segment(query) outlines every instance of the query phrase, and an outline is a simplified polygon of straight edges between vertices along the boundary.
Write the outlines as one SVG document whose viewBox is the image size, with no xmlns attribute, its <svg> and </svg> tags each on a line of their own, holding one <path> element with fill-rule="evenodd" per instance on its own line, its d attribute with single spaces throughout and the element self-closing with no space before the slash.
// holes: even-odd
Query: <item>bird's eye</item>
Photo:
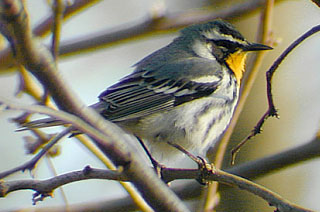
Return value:
<svg viewBox="0 0 320 212">
<path fill-rule="evenodd" d="M 220 61 L 222 61 L 231 53 L 235 52 L 238 48 L 239 46 L 235 43 L 231 41 L 227 40 L 214 40 L 208 39 L 207 41 L 207 45 L 211 51 L 214 56 Z"/>
<path fill-rule="evenodd" d="M 215 44 L 218 46 L 223 49 L 226 49 L 229 53 L 233 53 L 234 52 L 239 48 L 239 44 L 228 40 L 217 40 L 216 39 Z"/>
<path fill-rule="evenodd" d="M 211 40 L 207 40 L 207 47 L 216 58 L 220 61 L 222 61 L 224 59 L 225 55 L 226 54 L 228 50 L 224 47 L 221 47 L 216 44 L 216 43 Z"/>
</svg>

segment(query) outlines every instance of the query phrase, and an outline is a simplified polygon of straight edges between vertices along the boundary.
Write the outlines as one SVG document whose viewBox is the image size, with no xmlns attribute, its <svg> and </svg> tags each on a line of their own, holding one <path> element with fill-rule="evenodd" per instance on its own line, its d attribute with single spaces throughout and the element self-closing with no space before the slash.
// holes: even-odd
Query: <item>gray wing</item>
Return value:
<svg viewBox="0 0 320 212">
<path fill-rule="evenodd" d="M 189 59 L 181 60 L 174 63 L 165 64 L 156 68 L 156 70 L 151 70 L 137 69 L 131 74 L 124 78 L 116 84 L 110 87 L 99 95 L 100 102 L 96 104 L 96 109 L 107 119 L 115 121 L 121 121 L 139 118 L 155 113 L 162 112 L 170 110 L 174 107 L 201 97 L 207 96 L 213 93 L 217 88 L 222 78 L 222 71 L 218 67 L 215 61 L 198 58 L 191 58 Z M 202 79 L 207 77 L 208 79 L 203 82 L 194 79 Z"/>
</svg>

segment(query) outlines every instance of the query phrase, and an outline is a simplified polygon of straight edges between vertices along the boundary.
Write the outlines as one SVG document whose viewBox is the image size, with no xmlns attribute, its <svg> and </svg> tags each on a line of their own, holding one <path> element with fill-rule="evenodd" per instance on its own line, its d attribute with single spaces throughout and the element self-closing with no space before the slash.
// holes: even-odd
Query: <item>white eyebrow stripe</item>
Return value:
<svg viewBox="0 0 320 212">
<path fill-rule="evenodd" d="M 238 38 L 233 37 L 230 35 L 226 34 L 222 34 L 217 31 L 218 30 L 213 29 L 212 31 L 207 31 L 203 33 L 204 36 L 209 39 L 216 40 L 228 40 L 232 42 L 237 42 L 241 44 L 247 44 L 247 41 L 238 39 Z"/>
</svg>

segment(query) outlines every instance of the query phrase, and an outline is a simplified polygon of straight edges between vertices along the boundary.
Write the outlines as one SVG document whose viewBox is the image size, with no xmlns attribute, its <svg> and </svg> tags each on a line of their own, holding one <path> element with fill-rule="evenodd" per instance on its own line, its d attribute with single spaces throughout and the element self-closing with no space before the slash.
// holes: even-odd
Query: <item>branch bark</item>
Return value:
<svg viewBox="0 0 320 212">
<path fill-rule="evenodd" d="M 270 190 L 243 178 L 237 176 L 214 168 L 210 169 L 204 170 L 194 169 L 165 169 L 163 173 L 164 174 L 172 179 L 196 179 L 200 176 L 204 176 L 204 180 L 211 181 L 218 181 L 218 182 L 234 186 L 248 191 L 262 198 L 268 202 L 270 206 L 276 207 L 278 212 L 311 212 L 311 210 L 305 209 L 288 201 Z M 0 198 L 11 192 L 24 189 L 31 189 L 37 191 L 33 199 L 34 203 L 48 196 L 51 196 L 54 189 L 65 184 L 77 181 L 91 179 L 104 179 L 126 181 L 130 181 L 130 179 L 123 173 L 115 171 L 102 170 L 86 167 L 81 171 L 76 171 L 58 176 L 47 180 L 22 180 L 0 183 Z"/>
<path fill-rule="evenodd" d="M 320 157 L 320 134 L 315 139 L 307 143 L 285 151 L 263 158 L 257 160 L 244 163 L 225 170 L 226 172 L 252 180 L 265 176 L 278 170 L 284 169 L 302 162 Z M 76 205 L 67 208 L 72 212 L 80 212 L 89 210 L 99 212 L 106 211 L 111 212 L 115 212 L 123 210 L 130 211 L 134 211 L 137 209 L 130 197 L 125 197 L 106 201 Z M 182 200 L 188 200 L 200 197 L 202 194 L 203 186 L 196 182 L 192 182 L 172 189 Z M 54 209 L 50 208 L 41 209 L 37 209 L 36 212 L 48 211 L 53 212 L 57 212 L 63 210 L 62 206 Z M 176 172 L 165 172 L 173 178 L 177 179 L 181 178 L 181 170 Z M 198 176 L 198 171 L 193 172 L 191 171 L 187 175 L 188 179 L 192 175 L 193 177 Z M 171 177 L 165 176 L 169 179 Z"/>
<path fill-rule="evenodd" d="M 118 166 L 123 166 L 125 174 L 132 179 L 133 183 L 145 199 L 152 207 L 156 211 L 188 211 L 188 209 L 164 183 L 159 180 L 153 171 L 144 167 L 139 157 L 133 154 L 132 147 L 128 146 L 127 139 L 122 136 L 123 134 L 120 128 L 105 120 L 91 109 L 86 107 L 76 96 L 67 85 L 63 83 L 62 77 L 58 74 L 51 55 L 47 50 L 36 42 L 30 28 L 27 13 L 22 2 L 17 0 L 3 0 L 0 5 L 2 31 L 10 43 L 13 50 L 14 50 L 17 62 L 24 66 L 48 89 L 59 108 L 77 115 L 82 118 L 97 130 L 97 134 L 89 134 L 99 148 Z"/>
</svg>

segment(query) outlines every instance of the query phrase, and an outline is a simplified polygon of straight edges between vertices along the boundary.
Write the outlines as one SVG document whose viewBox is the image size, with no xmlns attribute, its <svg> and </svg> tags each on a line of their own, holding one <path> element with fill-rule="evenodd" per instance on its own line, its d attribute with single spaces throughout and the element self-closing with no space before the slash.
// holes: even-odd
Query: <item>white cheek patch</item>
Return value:
<svg viewBox="0 0 320 212">
<path fill-rule="evenodd" d="M 199 40 L 195 40 L 195 41 L 192 47 L 193 51 L 200 57 L 213 60 L 216 60 L 216 58 L 212 55 L 211 50 L 211 46 L 207 46 L 204 42 L 202 42 Z"/>
</svg>

